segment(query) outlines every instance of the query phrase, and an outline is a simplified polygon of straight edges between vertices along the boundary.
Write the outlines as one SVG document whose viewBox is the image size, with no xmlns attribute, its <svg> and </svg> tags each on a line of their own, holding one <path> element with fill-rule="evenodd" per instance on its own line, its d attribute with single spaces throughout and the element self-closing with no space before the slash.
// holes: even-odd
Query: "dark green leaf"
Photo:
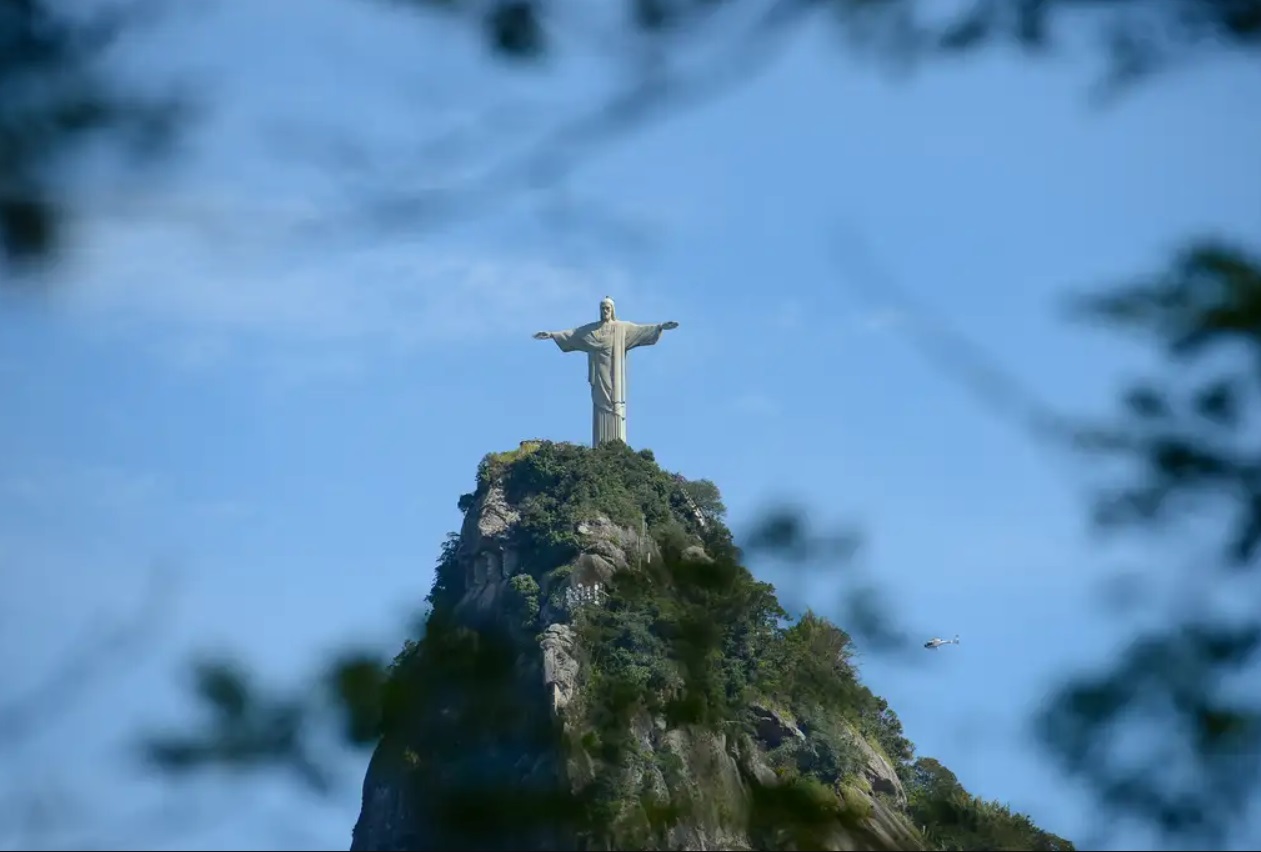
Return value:
<svg viewBox="0 0 1261 852">
<path fill-rule="evenodd" d="M 1168 417 L 1170 413 L 1167 402 L 1162 394 L 1150 387 L 1135 387 L 1126 392 L 1124 399 L 1126 407 L 1136 416 L 1146 419 L 1156 419 Z"/>
<path fill-rule="evenodd" d="M 197 664 L 194 670 L 195 690 L 210 706 L 216 714 L 226 719 L 237 720 L 243 718 L 251 707 L 253 696 L 245 671 L 238 666 L 223 661 L 210 661 Z"/>
<path fill-rule="evenodd" d="M 674 21 L 676 12 L 675 4 L 669 0 L 631 0 L 631 10 L 632 19 L 638 28 L 651 32 L 656 32 L 664 29 Z"/>
<path fill-rule="evenodd" d="M 493 49 L 503 56 L 516 59 L 534 58 L 542 54 L 546 46 L 538 4 L 529 0 L 500 0 L 486 15 L 486 27 Z"/>
<path fill-rule="evenodd" d="M 157 737 L 142 745 L 142 757 L 160 770 L 174 773 L 185 772 L 202 767 L 210 756 L 206 746 L 202 743 L 180 738 L 161 739 Z"/>
<path fill-rule="evenodd" d="M 1198 414 L 1207 419 L 1223 426 L 1233 425 L 1237 422 L 1239 413 L 1238 390 L 1234 382 L 1227 380 L 1220 380 L 1201 389 L 1197 394 L 1193 404 Z"/>
</svg>

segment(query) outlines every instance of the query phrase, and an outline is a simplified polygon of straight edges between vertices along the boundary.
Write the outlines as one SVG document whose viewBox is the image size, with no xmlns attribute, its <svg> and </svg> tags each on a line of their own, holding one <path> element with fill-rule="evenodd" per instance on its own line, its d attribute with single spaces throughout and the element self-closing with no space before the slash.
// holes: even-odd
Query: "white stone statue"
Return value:
<svg viewBox="0 0 1261 852">
<path fill-rule="evenodd" d="M 588 376 L 593 403 L 592 446 L 612 440 L 627 441 L 626 400 L 627 385 L 625 357 L 628 350 L 657 343 L 663 331 L 677 328 L 679 323 L 671 321 L 657 324 L 640 324 L 616 319 L 614 302 L 610 296 L 600 302 L 600 321 L 564 331 L 541 331 L 534 334 L 534 339 L 555 341 L 562 352 L 584 351 L 588 357 Z"/>
</svg>

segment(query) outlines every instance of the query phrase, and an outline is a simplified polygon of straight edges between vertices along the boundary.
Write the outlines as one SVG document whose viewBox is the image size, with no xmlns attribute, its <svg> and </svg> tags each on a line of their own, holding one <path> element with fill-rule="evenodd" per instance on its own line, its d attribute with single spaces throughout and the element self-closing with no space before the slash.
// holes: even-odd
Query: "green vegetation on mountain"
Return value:
<svg viewBox="0 0 1261 852">
<path fill-rule="evenodd" d="M 425 637 L 397 657 L 387 685 L 385 743 L 424 740 L 408 762 L 431 832 L 491 846 L 506 833 L 525 838 L 568 837 L 584 848 L 668 848 L 671 830 L 706 818 L 731 826 L 755 848 L 825 848 L 838 826 L 861 834 L 875 807 L 887 808 L 931 849 L 1070 849 L 1074 847 L 1000 805 L 973 797 L 937 761 L 916 756 L 895 712 L 860 681 L 849 634 L 811 611 L 791 620 L 776 599 L 774 588 L 750 575 L 722 519 L 722 498 L 711 482 L 690 483 L 661 469 L 650 454 L 615 443 L 593 448 L 537 441 L 483 459 L 475 492 L 460 499 L 461 508 L 475 513 L 494 487 L 517 516 L 509 532 L 517 557 L 506 583 L 508 606 L 492 623 L 460 617 L 468 576 L 457 533 L 447 537 L 436 573 Z M 555 597 L 584 548 L 583 532 L 602 517 L 630 534 L 647 533 L 652 550 L 627 554 L 629 566 L 611 575 L 601 601 L 566 613 L 580 670 L 580 687 L 563 732 L 551 719 L 536 678 L 522 672 L 544 628 L 545 594 Z M 690 773 L 688 762 L 645 729 L 686 732 L 690 744 L 751 742 L 759 735 L 755 711 L 771 715 L 789 733 L 766 745 L 760 759 L 770 778 L 744 773 L 740 797 L 721 793 L 716 780 Z M 862 776 L 872 752 L 888 762 L 908 794 L 903 803 Z M 519 772 L 525 755 L 555 755 L 555 763 Z M 476 805 L 490 795 L 501 804 L 491 819 Z"/>
</svg>

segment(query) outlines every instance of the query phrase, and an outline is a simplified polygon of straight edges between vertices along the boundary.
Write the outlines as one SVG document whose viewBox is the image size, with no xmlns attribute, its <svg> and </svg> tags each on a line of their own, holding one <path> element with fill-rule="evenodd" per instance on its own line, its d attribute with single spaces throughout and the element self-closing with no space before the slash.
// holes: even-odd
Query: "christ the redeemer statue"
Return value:
<svg viewBox="0 0 1261 852">
<path fill-rule="evenodd" d="M 673 321 L 657 324 L 640 324 L 616 319 L 614 302 L 609 296 L 600 302 L 600 321 L 564 331 L 541 331 L 534 334 L 534 339 L 555 341 L 562 352 L 585 352 L 588 359 L 588 377 L 593 402 L 592 447 L 613 440 L 627 441 L 626 400 L 627 383 L 625 358 L 628 351 L 636 347 L 657 344 L 663 331 L 678 328 L 678 323 Z"/>
</svg>

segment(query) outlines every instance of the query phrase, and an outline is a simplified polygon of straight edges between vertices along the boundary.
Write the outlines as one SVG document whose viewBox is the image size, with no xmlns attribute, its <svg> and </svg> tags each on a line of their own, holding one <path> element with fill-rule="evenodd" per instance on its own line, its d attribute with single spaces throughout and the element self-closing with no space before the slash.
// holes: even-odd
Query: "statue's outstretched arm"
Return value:
<svg viewBox="0 0 1261 852">
<path fill-rule="evenodd" d="M 563 352 L 588 351 L 579 328 L 562 331 L 541 331 L 534 334 L 535 339 L 544 340 L 551 339 Z"/>
</svg>

